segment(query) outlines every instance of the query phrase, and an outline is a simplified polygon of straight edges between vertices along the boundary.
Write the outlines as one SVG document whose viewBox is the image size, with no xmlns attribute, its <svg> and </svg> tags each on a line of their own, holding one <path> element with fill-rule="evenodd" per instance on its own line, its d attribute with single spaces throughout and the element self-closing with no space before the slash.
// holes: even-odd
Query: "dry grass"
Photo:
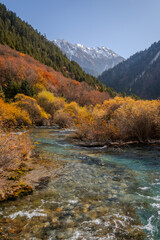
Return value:
<svg viewBox="0 0 160 240">
<path fill-rule="evenodd" d="M 0 168 L 7 168 L 12 166 L 17 165 L 23 160 L 29 157 L 31 153 L 32 147 L 31 142 L 27 133 L 5 132 L 1 130 L 0 131 Z"/>
</svg>

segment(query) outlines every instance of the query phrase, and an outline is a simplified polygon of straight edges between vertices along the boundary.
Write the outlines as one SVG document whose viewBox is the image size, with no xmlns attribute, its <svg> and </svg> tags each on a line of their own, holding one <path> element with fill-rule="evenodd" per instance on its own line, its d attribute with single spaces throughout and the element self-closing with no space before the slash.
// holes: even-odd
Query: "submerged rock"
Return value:
<svg viewBox="0 0 160 240">
<path fill-rule="evenodd" d="M 37 190 L 41 190 L 47 187 L 50 181 L 50 177 L 48 176 L 44 177 L 43 177 L 39 179 L 39 182 L 37 186 L 35 186 L 36 191 Z"/>
</svg>

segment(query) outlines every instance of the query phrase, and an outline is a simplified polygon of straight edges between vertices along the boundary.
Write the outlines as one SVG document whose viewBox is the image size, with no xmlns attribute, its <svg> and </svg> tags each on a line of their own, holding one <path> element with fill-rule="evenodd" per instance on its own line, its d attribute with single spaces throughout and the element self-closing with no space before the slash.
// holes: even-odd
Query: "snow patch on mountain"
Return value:
<svg viewBox="0 0 160 240">
<path fill-rule="evenodd" d="M 150 64 L 153 64 L 156 60 L 157 62 L 157 58 L 158 59 L 160 55 L 160 51 L 158 52 L 157 53 L 153 59 L 152 60 Z"/>
<path fill-rule="evenodd" d="M 113 67 L 124 60 L 124 58 L 123 58 L 111 50 L 106 47 L 102 46 L 103 47 L 87 47 L 83 45 L 78 43 L 76 44 L 72 44 L 64 40 L 54 40 L 53 43 L 59 47 L 64 54 L 66 54 L 69 59 L 72 60 L 76 61 L 86 72 L 96 76 L 100 75 L 102 72 L 108 69 Z"/>
</svg>

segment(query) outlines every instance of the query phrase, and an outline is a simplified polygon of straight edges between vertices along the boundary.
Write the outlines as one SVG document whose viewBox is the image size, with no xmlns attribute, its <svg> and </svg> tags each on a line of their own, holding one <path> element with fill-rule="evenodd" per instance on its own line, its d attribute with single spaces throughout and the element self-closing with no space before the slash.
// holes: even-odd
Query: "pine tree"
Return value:
<svg viewBox="0 0 160 240">
<path fill-rule="evenodd" d="M 31 98 L 34 94 L 34 90 L 33 86 L 30 86 L 28 80 L 26 79 L 22 81 L 20 92 L 24 94 L 24 95 L 31 96 Z"/>
<path fill-rule="evenodd" d="M 2 86 L 0 84 L 0 99 L 1 97 L 4 101 L 5 100 L 5 96 Z"/>
</svg>

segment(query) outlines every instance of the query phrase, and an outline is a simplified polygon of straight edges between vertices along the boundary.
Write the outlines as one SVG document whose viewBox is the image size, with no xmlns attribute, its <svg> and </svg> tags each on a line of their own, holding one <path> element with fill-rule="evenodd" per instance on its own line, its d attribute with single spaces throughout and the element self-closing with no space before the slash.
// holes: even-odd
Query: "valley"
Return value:
<svg viewBox="0 0 160 240">
<path fill-rule="evenodd" d="M 159 83 L 160 73 L 160 42 L 156 42 L 148 49 L 138 52 L 126 60 L 122 57 L 106 47 L 87 47 L 81 44 L 72 44 L 64 40 L 49 40 L 46 35 L 41 33 L 0 3 L 0 240 L 42 240 L 83 240 L 160 240 L 160 234 L 160 99 Z M 64 8 L 60 7 L 60 11 L 64 11 Z"/>
</svg>

